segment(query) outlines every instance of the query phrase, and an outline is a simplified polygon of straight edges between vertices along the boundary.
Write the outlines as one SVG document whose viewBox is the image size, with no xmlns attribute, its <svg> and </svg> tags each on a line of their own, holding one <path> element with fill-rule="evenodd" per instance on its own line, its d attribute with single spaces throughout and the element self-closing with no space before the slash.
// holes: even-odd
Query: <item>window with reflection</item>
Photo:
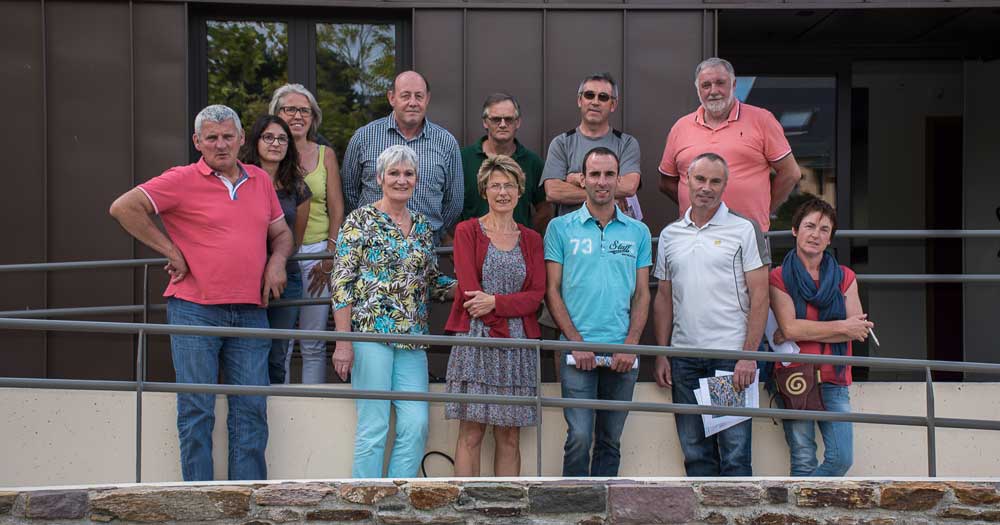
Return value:
<svg viewBox="0 0 1000 525">
<path fill-rule="evenodd" d="M 355 130 L 370 121 L 387 115 L 391 110 L 385 95 L 396 73 L 396 28 L 393 24 L 320 23 L 316 26 L 316 97 L 325 114 L 319 130 L 332 144 L 338 155 L 342 155 L 350 138 Z"/>
<path fill-rule="evenodd" d="M 755 76 L 737 78 L 736 96 L 743 102 L 769 110 L 780 122 L 801 170 L 802 179 L 789 198 L 771 217 L 771 230 L 787 230 L 791 228 L 791 216 L 800 203 L 812 196 L 820 197 L 836 208 L 836 79 L 832 77 L 806 77 Z"/>
<path fill-rule="evenodd" d="M 237 111 L 245 126 L 249 127 L 259 116 L 265 114 L 273 91 L 288 81 L 288 33 L 286 24 L 278 22 L 208 20 L 207 24 L 206 51 L 207 57 L 208 103 L 224 104 Z"/>
<path fill-rule="evenodd" d="M 386 115 L 391 111 L 385 94 L 400 66 L 403 36 L 408 30 L 408 11 L 379 11 L 368 15 L 357 10 L 339 10 L 323 13 L 311 8 L 252 6 L 235 10 L 220 6 L 192 6 L 192 69 L 191 108 L 192 116 L 205 105 L 217 103 L 228 105 L 238 112 L 245 126 L 249 127 L 256 118 L 266 113 L 273 91 L 287 82 L 301 83 L 315 95 L 323 113 L 319 142 L 330 144 L 341 158 L 353 131 L 372 120 Z"/>
</svg>

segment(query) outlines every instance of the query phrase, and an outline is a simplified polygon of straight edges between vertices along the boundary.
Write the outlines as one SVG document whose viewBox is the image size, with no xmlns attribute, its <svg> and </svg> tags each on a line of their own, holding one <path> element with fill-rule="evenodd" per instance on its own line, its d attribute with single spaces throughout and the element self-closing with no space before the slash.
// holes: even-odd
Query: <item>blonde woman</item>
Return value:
<svg viewBox="0 0 1000 525">
<path fill-rule="evenodd" d="M 546 280 L 543 242 L 539 233 L 514 221 L 514 211 L 525 190 L 525 174 L 510 156 L 497 155 L 484 161 L 479 170 L 477 178 L 479 193 L 487 203 L 489 211 L 482 217 L 469 219 L 458 224 L 455 231 L 454 258 L 458 286 L 446 330 L 465 336 L 480 337 L 539 338 L 541 334 L 536 315 L 545 293 Z M 532 406 L 474 403 L 447 403 L 446 418 L 461 420 L 455 456 L 455 476 L 478 476 L 480 472 L 480 448 L 487 426 L 492 424 L 495 441 L 494 476 L 518 476 L 520 472 L 519 436 L 521 427 L 536 425 L 538 411 Z M 531 349 L 484 347 L 456 345 L 452 350 L 447 371 L 447 389 L 449 393 L 530 396 L 536 395 L 537 352 Z"/>
<path fill-rule="evenodd" d="M 311 254 L 335 251 L 337 235 L 344 218 L 344 202 L 337 160 L 333 150 L 316 142 L 322 113 L 314 96 L 301 84 L 286 84 L 274 92 L 269 109 L 270 113 L 283 119 L 289 126 L 300 160 L 300 166 L 305 174 L 305 181 L 312 194 L 308 220 L 299 254 Z M 324 341 L 299 340 L 302 359 L 302 384 L 326 383 L 326 345 Z M 332 259 L 299 261 L 308 298 L 330 298 L 329 282 L 334 263 Z M 326 330 L 330 311 L 330 302 L 300 307 L 299 328 L 305 330 Z M 287 378 L 291 353 L 289 352 L 285 367 Z"/>
</svg>

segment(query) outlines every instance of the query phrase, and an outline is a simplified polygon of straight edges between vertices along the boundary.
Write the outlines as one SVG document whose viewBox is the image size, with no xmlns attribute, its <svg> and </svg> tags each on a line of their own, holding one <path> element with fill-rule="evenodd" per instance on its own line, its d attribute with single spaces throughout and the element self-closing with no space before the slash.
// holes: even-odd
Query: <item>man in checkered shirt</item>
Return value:
<svg viewBox="0 0 1000 525">
<path fill-rule="evenodd" d="M 367 124 L 356 131 L 348 144 L 341 173 L 347 211 L 372 203 L 381 198 L 381 190 L 375 179 L 376 163 L 379 154 L 391 145 L 406 145 L 414 149 L 418 156 L 417 187 L 407 206 L 412 210 L 426 215 L 433 230 L 435 244 L 451 244 L 446 232 L 457 222 L 463 208 L 464 183 L 459 143 L 448 131 L 426 119 L 426 112 L 431 96 L 429 85 L 422 75 L 414 71 L 406 71 L 397 76 L 387 94 L 388 100 L 393 109 L 391 114 Z"/>
</svg>

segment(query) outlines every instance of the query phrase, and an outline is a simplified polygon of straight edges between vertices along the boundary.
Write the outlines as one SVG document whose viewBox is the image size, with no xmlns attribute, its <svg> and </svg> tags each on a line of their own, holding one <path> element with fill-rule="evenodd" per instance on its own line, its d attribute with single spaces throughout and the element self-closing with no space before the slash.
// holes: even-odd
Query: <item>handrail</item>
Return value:
<svg viewBox="0 0 1000 525">
<path fill-rule="evenodd" d="M 166 258 L 148 258 L 144 259 L 125 259 L 12 264 L 0 265 L 0 273 L 32 271 L 53 271 L 110 268 L 124 268 L 162 265 L 167 262 Z M 900 239 L 950 238 L 1000 238 L 1000 230 L 884 230 L 839 230 L 836 234 L 837 238 Z M 337 256 L 331 252 L 319 252 L 311 254 L 296 254 L 288 258 L 293 261 L 333 259 Z M 783 238 L 792 236 L 790 230 L 765 232 L 766 237 Z M 439 254 L 452 254 L 452 247 L 438 247 L 434 250 Z M 654 244 L 658 242 L 658 235 L 653 235 L 651 240 Z"/>
<path fill-rule="evenodd" d="M 136 393 L 136 482 L 141 482 L 141 433 L 143 392 L 195 392 L 230 394 L 356 399 L 410 399 L 434 402 L 450 401 L 526 405 L 535 405 L 539 414 L 537 435 L 541 438 L 542 407 L 568 407 L 687 414 L 710 414 L 755 417 L 789 417 L 797 419 L 919 426 L 927 427 L 928 474 L 936 476 L 936 428 L 1000 430 L 1000 421 L 935 417 L 932 370 L 1000 374 L 1000 364 L 869 357 L 757 353 L 754 360 L 846 365 L 908 370 L 924 370 L 926 386 L 926 415 L 922 417 L 864 413 L 835 413 L 779 409 L 706 407 L 698 405 L 554 398 L 542 397 L 540 350 L 586 350 L 677 357 L 707 357 L 721 359 L 739 359 L 747 357 L 743 351 L 522 339 L 453 337 L 434 335 L 398 335 L 292 330 L 207 327 L 147 323 L 149 311 L 166 309 L 164 304 L 150 305 L 148 294 L 149 267 L 166 263 L 164 258 L 65 262 L 0 265 L 0 272 L 51 271 L 110 268 L 143 268 L 143 305 L 60 308 L 0 312 L 0 329 L 95 332 L 137 335 L 136 381 L 107 381 L 50 379 L 0 378 L 0 387 L 128 391 Z M 536 377 L 536 396 L 493 396 L 466 394 L 419 393 L 288 386 L 249 386 L 146 382 L 146 341 L 149 334 L 163 335 L 176 334 L 240 337 L 416 343 L 423 345 L 464 345 L 513 347 L 538 350 Z M 878 239 L 970 238 L 1000 238 L 1000 230 L 840 230 L 838 237 Z M 1000 274 L 858 274 L 858 280 L 868 283 L 967 283 L 1000 282 Z M 30 318 L 39 317 L 142 313 L 143 323 L 117 323 L 86 321 L 53 321 Z M 297 299 L 271 302 L 273 307 L 324 304 L 326 299 Z M 294 255 L 291 260 L 333 259 L 335 254 L 325 253 Z M 537 475 L 542 471 L 541 445 L 536 452 Z M 792 232 L 779 231 L 766 234 L 775 238 L 789 237 Z M 436 249 L 439 254 L 452 253 L 450 246 Z"/>
<path fill-rule="evenodd" d="M 544 350 L 567 351 L 584 349 L 597 352 L 622 352 L 640 355 L 726 359 L 741 359 L 747 356 L 745 351 L 701 348 L 580 342 L 557 340 L 482 338 L 462 336 L 397 334 L 258 328 L 215 327 L 170 324 L 20 319 L 0 319 L 0 329 L 113 333 L 137 335 L 141 331 L 148 335 L 201 335 L 223 337 L 278 339 L 305 339 L 309 340 L 367 342 L 395 342 L 407 344 L 452 346 L 457 345 L 532 349 L 537 347 Z M 992 373 L 1000 375 L 1000 363 L 986 363 L 857 356 L 846 356 L 758 352 L 753 359 L 759 361 L 790 361 L 806 363 L 859 366 L 901 370 L 922 370 L 926 368 L 938 371 Z"/>
<path fill-rule="evenodd" d="M 132 314 L 147 311 L 166 311 L 165 303 L 146 305 L 117 305 L 93 307 L 73 307 L 0 311 L 0 318 L 36 318 Z M 855 279 L 866 284 L 947 283 L 1000 283 L 1000 274 L 857 274 Z M 327 304 L 330 299 L 320 298 L 274 300 L 270 302 L 270 307 L 279 308 L 283 307 Z M 658 281 L 650 280 L 650 289 L 657 289 Z"/>
<path fill-rule="evenodd" d="M 141 434 L 142 394 L 146 392 L 231 394 L 352 399 L 406 399 L 433 402 L 468 402 L 525 405 L 540 407 L 583 408 L 682 414 L 709 414 L 754 417 L 781 417 L 821 421 L 840 421 L 926 427 L 928 434 L 928 474 L 936 476 L 936 428 L 1000 430 L 1000 421 L 935 417 L 931 370 L 940 370 L 1000 374 L 1000 364 L 843 356 L 761 353 L 755 355 L 756 360 L 841 364 L 885 368 L 925 370 L 927 389 L 927 412 L 925 416 L 860 413 L 841 413 L 764 408 L 730 408 L 683 404 L 555 398 L 542 396 L 540 375 L 536 374 L 536 396 L 507 396 L 418 392 L 377 391 L 324 387 L 220 385 L 163 383 L 145 381 L 143 368 L 148 334 L 172 334 L 267 338 L 305 337 L 310 339 L 492 346 L 561 350 L 613 351 L 650 355 L 736 359 L 747 357 L 744 351 L 523 339 L 481 338 L 454 336 L 387 334 L 191 326 L 142 323 L 114 323 L 87 321 L 59 321 L 24 319 L 0 319 L 0 329 L 99 332 L 139 335 L 137 381 L 107 381 L 54 379 L 0 378 L 0 387 L 132 391 L 136 392 L 137 407 L 136 438 L 136 481 L 141 483 Z M 536 470 L 540 476 L 542 457 L 538 452 Z M 539 424 L 543 415 L 539 409 Z"/>
</svg>

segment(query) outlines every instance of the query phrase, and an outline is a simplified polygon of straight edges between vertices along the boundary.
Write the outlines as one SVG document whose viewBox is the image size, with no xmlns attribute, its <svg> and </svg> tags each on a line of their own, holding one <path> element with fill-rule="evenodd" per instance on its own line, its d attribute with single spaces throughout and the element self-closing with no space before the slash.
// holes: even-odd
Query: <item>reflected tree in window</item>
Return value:
<svg viewBox="0 0 1000 525">
<path fill-rule="evenodd" d="M 238 112 L 246 129 L 261 115 L 266 114 L 272 92 L 287 82 L 287 34 L 286 25 L 282 23 L 231 21 L 207 21 L 208 104 L 225 104 Z"/>
<path fill-rule="evenodd" d="M 348 142 L 356 129 L 373 120 L 387 115 L 391 110 L 385 95 L 396 73 L 395 46 L 396 34 L 394 25 L 364 24 L 316 24 L 316 95 L 323 113 L 323 120 L 320 131 L 333 145 L 336 152 L 341 158 Z"/>
</svg>

